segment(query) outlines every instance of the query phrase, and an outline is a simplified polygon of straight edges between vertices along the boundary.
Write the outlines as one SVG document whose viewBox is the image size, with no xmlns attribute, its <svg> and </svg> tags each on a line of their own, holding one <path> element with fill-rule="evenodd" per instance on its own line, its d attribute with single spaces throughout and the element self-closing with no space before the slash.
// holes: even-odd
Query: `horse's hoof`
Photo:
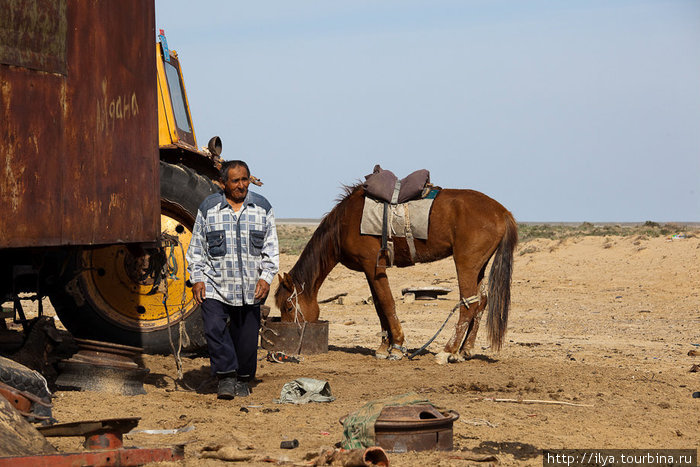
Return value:
<svg viewBox="0 0 700 467">
<path fill-rule="evenodd" d="M 463 356 L 459 354 L 449 354 L 448 357 L 448 362 L 451 363 L 463 362 L 465 360 Z"/>
<path fill-rule="evenodd" d="M 436 363 L 442 365 L 447 364 L 449 360 L 449 353 L 443 351 L 438 353 L 435 356 Z"/>
<path fill-rule="evenodd" d="M 464 357 L 458 354 L 442 351 L 435 355 L 436 363 L 440 364 L 455 363 L 464 361 L 465 359 Z"/>
<path fill-rule="evenodd" d="M 375 358 L 378 359 L 387 359 L 391 356 L 389 354 L 385 353 L 375 352 Z"/>
<path fill-rule="evenodd" d="M 400 360 L 403 358 L 403 354 L 399 353 L 391 353 L 387 358 L 387 360 L 391 360 L 393 361 Z"/>
</svg>

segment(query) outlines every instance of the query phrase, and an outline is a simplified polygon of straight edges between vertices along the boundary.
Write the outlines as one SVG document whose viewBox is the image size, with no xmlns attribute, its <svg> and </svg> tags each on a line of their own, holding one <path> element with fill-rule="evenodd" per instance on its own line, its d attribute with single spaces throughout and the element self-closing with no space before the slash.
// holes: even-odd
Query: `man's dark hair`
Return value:
<svg viewBox="0 0 700 467">
<path fill-rule="evenodd" d="M 223 183 L 227 182 L 229 169 L 237 167 L 244 167 L 247 172 L 249 178 L 250 176 L 250 171 L 247 163 L 241 160 L 235 160 L 231 161 L 227 161 L 223 163 L 220 172 L 220 176 Z"/>
</svg>

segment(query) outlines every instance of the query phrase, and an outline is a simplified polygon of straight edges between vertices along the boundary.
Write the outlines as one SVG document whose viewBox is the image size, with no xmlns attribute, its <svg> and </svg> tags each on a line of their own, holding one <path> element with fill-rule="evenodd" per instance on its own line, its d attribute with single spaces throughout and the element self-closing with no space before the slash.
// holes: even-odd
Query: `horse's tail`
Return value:
<svg viewBox="0 0 700 467">
<path fill-rule="evenodd" d="M 511 213 L 507 211 L 505 216 L 506 230 L 499 244 L 493 261 L 489 277 L 487 326 L 491 348 L 497 351 L 501 349 L 507 326 L 510 303 L 510 290 L 513 266 L 513 253 L 518 241 L 517 225 Z"/>
</svg>

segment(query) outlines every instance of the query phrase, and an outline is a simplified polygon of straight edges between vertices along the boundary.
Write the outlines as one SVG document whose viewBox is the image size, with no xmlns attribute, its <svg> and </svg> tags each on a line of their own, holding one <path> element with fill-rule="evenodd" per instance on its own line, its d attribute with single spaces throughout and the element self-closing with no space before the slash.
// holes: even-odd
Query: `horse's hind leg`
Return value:
<svg viewBox="0 0 700 467">
<path fill-rule="evenodd" d="M 375 273 L 374 268 L 374 264 L 371 271 L 366 271 L 366 275 L 371 292 L 375 308 L 381 324 L 382 330 L 382 342 L 374 355 L 378 358 L 400 359 L 403 355 L 401 348 L 404 340 L 404 335 L 396 313 L 395 303 L 391 293 L 387 276 L 384 272 L 379 273 Z"/>
<path fill-rule="evenodd" d="M 481 294 L 482 289 L 478 286 L 483 280 L 485 264 L 479 272 L 468 270 L 460 265 L 460 261 L 456 257 L 456 263 L 460 295 L 460 300 L 468 300 L 472 302 L 467 306 L 463 301 L 460 305 L 459 318 L 454 333 L 445 346 L 444 350 L 436 355 L 437 363 L 444 363 L 465 360 L 474 344 L 478 330 L 480 318 L 486 304 L 485 296 Z"/>
<path fill-rule="evenodd" d="M 460 348 L 459 347 L 460 355 L 464 358 L 468 358 L 471 354 L 471 350 L 473 349 L 482 315 L 487 304 L 486 283 L 482 278 L 478 290 L 478 296 L 479 298 L 478 307 L 474 316 L 467 330 L 467 333 Z"/>
</svg>

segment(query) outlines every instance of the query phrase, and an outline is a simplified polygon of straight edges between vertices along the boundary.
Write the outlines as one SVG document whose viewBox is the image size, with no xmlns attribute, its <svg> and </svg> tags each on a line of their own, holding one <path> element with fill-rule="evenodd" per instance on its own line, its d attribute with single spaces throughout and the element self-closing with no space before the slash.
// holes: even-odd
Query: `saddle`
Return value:
<svg viewBox="0 0 700 467">
<path fill-rule="evenodd" d="M 367 195 L 375 199 L 393 204 L 400 204 L 415 199 L 421 198 L 424 190 L 430 183 L 430 174 L 428 170 L 424 169 L 417 170 L 406 177 L 400 180 L 390 171 L 382 169 L 377 163 L 374 168 L 373 173 L 365 176 L 366 181 L 363 185 Z"/>
<path fill-rule="evenodd" d="M 434 198 L 435 194 L 430 192 L 435 189 L 430 183 L 430 176 L 429 171 L 424 169 L 418 170 L 400 180 L 390 171 L 381 169 L 380 165 L 376 165 L 372 174 L 365 176 L 366 181 L 363 185 L 367 197 L 363 214 L 363 230 L 365 226 L 365 216 L 368 211 L 368 204 L 383 204 L 383 213 L 381 225 L 381 247 L 377 256 L 376 267 L 392 267 L 394 262 L 394 253 L 393 242 L 390 238 L 390 229 L 395 230 L 391 223 L 397 219 L 402 221 L 399 229 L 404 233 L 396 236 L 405 236 L 408 244 L 411 262 L 415 263 L 415 247 L 410 212 L 419 212 L 422 218 L 425 233 L 417 238 L 427 238 L 427 228 L 428 212 L 432 203 L 432 198 L 427 203 L 419 203 L 414 200 L 421 200 L 427 197 Z M 403 207 L 403 212 L 397 215 L 398 207 Z M 382 257 L 386 259 L 385 265 L 381 264 Z M 420 208 L 414 204 L 421 204 Z"/>
</svg>

